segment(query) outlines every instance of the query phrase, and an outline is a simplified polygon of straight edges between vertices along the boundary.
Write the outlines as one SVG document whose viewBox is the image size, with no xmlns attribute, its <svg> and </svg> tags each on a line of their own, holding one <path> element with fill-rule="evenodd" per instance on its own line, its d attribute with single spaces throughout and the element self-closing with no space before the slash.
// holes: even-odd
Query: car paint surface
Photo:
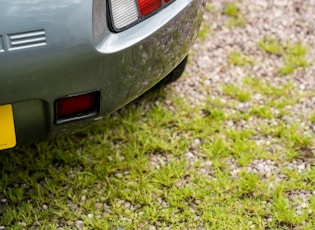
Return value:
<svg viewBox="0 0 315 230">
<path fill-rule="evenodd" d="M 187 54 L 189 48 L 198 33 L 204 4 L 204 0 L 177 0 L 156 14 L 142 22 L 124 31 L 117 33 L 110 31 L 107 21 L 106 0 L 87 1 L 83 0 L 46 1 L 32 0 L 25 1 L 19 0 L 3 0 L 0 10 L 0 105 L 12 104 L 17 138 L 18 143 L 41 140 L 54 136 L 59 133 L 70 131 L 76 129 L 113 112 L 139 96 L 149 89 L 174 69 Z M 98 116 L 90 119 L 59 125 L 55 123 L 55 114 L 54 103 L 57 98 L 89 92 L 97 90 L 101 92 L 100 109 Z M 16 37 L 21 38 L 26 45 L 13 45 Z M 29 38 L 36 39 L 28 43 Z"/>
</svg>

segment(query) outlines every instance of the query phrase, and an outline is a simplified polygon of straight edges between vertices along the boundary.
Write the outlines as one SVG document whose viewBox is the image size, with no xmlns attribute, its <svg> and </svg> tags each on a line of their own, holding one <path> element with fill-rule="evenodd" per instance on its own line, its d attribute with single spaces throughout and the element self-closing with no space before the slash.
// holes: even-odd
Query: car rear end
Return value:
<svg viewBox="0 0 315 230">
<path fill-rule="evenodd" d="M 113 112 L 139 96 L 169 74 L 186 56 L 190 46 L 197 35 L 201 20 L 204 0 L 136 0 L 102 0 L 86 1 L 82 0 L 48 1 L 40 1 L 4 0 L 0 9 L 0 149 L 13 147 L 17 143 L 42 140 L 64 132 L 70 132 Z"/>
</svg>

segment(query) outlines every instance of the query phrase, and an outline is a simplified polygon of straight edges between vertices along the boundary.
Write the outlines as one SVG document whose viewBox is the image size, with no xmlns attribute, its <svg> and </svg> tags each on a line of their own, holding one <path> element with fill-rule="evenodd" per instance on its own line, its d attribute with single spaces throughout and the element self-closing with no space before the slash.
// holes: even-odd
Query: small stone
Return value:
<svg viewBox="0 0 315 230">
<path fill-rule="evenodd" d="M 186 151 L 185 156 L 187 159 L 192 159 L 194 156 L 195 155 L 191 152 L 187 152 Z"/>
<path fill-rule="evenodd" d="M 296 210 L 296 214 L 298 215 L 302 215 L 303 213 L 303 211 L 301 210 Z"/>
<path fill-rule="evenodd" d="M 193 149 L 194 148 L 198 148 L 200 145 L 201 144 L 200 139 L 195 139 L 192 144 Z"/>
<path fill-rule="evenodd" d="M 300 170 L 304 170 L 305 168 L 305 164 L 300 164 L 302 165 L 298 165 L 298 169 Z"/>
<path fill-rule="evenodd" d="M 209 168 L 211 167 L 213 163 L 211 162 L 213 161 L 207 161 L 204 163 L 204 167 L 205 166 Z"/>
<path fill-rule="evenodd" d="M 103 204 L 99 202 L 100 203 L 96 203 L 95 206 L 96 209 L 101 209 L 103 206 Z"/>
<path fill-rule="evenodd" d="M 0 230 L 5 230 L 5 226 L 0 226 Z"/>
<path fill-rule="evenodd" d="M 130 202 L 126 202 L 125 201 L 124 206 L 128 208 L 129 207 L 131 206 Z"/>
<path fill-rule="evenodd" d="M 156 227 L 152 225 L 149 227 L 149 230 L 156 230 Z"/>
<path fill-rule="evenodd" d="M 121 173 L 117 173 L 114 175 L 118 178 L 123 178 L 123 174 Z"/>
<path fill-rule="evenodd" d="M 69 225 L 67 226 L 72 226 L 74 223 L 75 222 L 71 220 L 67 220 L 64 225 L 66 226 Z"/>
<path fill-rule="evenodd" d="M 183 182 L 184 181 L 180 180 L 175 182 L 175 186 L 179 187 L 183 186 Z"/>
<path fill-rule="evenodd" d="M 289 164 L 285 167 L 289 170 L 294 170 L 294 168 L 292 164 Z"/>
<path fill-rule="evenodd" d="M 75 223 L 76 228 L 81 229 L 85 226 L 85 225 L 84 221 L 80 220 L 77 220 Z"/>
<path fill-rule="evenodd" d="M 227 127 L 228 126 L 232 127 L 234 124 L 235 123 L 231 120 L 230 119 L 227 123 Z"/>
<path fill-rule="evenodd" d="M 26 227 L 28 225 L 24 222 L 19 222 L 18 224 L 23 227 Z"/>
<path fill-rule="evenodd" d="M 267 172 L 271 172 L 272 170 L 272 168 L 271 167 L 267 165 L 266 167 L 265 165 L 265 171 Z"/>
<path fill-rule="evenodd" d="M 43 207 L 42 208 L 45 210 L 49 209 L 47 208 L 49 207 L 45 204 L 41 206 Z"/>
<path fill-rule="evenodd" d="M 69 201 L 68 203 L 70 203 L 68 205 L 72 211 L 74 211 L 78 209 L 78 205 L 74 203 Z"/>
<path fill-rule="evenodd" d="M 86 195 L 84 195 L 81 197 L 81 201 L 85 201 L 86 199 Z"/>
<path fill-rule="evenodd" d="M 89 213 L 88 216 L 89 219 L 91 219 L 95 216 L 91 213 Z"/>
<path fill-rule="evenodd" d="M 259 172 L 265 171 L 264 170 L 264 165 L 261 163 L 259 163 L 256 167 Z"/>
<path fill-rule="evenodd" d="M 204 175 L 207 173 L 207 170 L 203 168 L 201 168 L 200 171 L 201 174 Z"/>
</svg>

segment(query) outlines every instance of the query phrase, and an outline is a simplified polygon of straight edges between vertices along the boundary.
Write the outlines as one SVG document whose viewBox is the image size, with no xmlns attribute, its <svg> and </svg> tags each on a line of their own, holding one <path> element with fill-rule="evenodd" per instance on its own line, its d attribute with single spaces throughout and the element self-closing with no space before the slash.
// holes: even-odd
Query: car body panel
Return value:
<svg viewBox="0 0 315 230">
<path fill-rule="evenodd" d="M 18 143 L 45 139 L 60 133 L 76 129 L 113 112 L 138 97 L 158 82 L 176 67 L 185 57 L 191 44 L 197 35 L 201 20 L 204 0 L 177 0 L 158 13 L 138 24 L 120 33 L 115 33 L 110 31 L 106 21 L 106 2 L 102 0 L 87 1 L 81 0 L 52 1 L 27 0 L 4 0 L 0 9 L 0 43 L 2 47 L 0 54 L 0 105 L 12 104 Z M 57 98 L 86 92 L 90 92 L 96 90 L 101 92 L 100 112 L 98 116 L 90 119 L 60 125 L 56 125 L 54 103 Z M 25 38 L 26 47 L 18 47 L 12 46 L 15 35 Z M 32 43 L 28 45 L 29 34 L 35 33 L 39 34 Z"/>
</svg>

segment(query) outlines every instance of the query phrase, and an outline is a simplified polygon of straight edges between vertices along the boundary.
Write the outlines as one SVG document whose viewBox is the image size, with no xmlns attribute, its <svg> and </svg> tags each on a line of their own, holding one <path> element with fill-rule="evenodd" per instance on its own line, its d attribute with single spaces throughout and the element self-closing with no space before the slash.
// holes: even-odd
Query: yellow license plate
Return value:
<svg viewBox="0 0 315 230">
<path fill-rule="evenodd" d="M 11 148 L 15 146 L 16 144 L 16 138 L 15 131 L 13 114 L 12 107 L 11 105 L 2 105 L 4 106 L 0 106 L 0 150 Z"/>
</svg>

